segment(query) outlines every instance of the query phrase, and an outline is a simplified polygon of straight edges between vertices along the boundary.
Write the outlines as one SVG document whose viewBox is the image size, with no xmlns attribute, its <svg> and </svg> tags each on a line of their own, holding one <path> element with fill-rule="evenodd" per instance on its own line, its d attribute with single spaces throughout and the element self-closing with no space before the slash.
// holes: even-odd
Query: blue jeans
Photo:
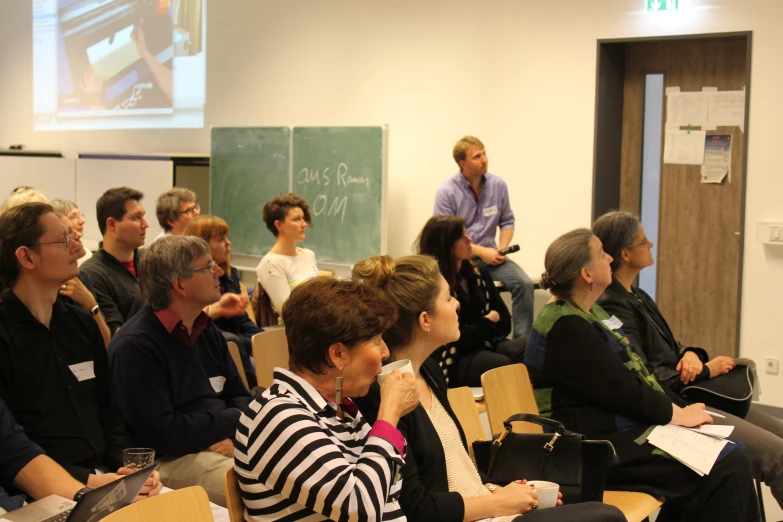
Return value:
<svg viewBox="0 0 783 522">
<path fill-rule="evenodd" d="M 534 298 L 534 284 L 521 267 L 508 258 L 503 264 L 495 266 L 484 263 L 480 258 L 474 258 L 477 262 L 488 270 L 493 280 L 501 282 L 512 294 L 512 307 L 511 316 L 514 338 L 522 337 L 526 342 L 533 324 Z"/>
</svg>

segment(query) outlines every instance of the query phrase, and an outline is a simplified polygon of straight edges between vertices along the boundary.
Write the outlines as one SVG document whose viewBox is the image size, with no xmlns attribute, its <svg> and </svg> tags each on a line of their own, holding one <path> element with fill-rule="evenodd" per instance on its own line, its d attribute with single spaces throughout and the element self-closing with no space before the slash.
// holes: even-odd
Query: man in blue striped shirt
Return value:
<svg viewBox="0 0 783 522">
<path fill-rule="evenodd" d="M 513 336 L 527 338 L 531 330 L 533 318 L 533 283 L 520 266 L 498 252 L 508 247 L 514 234 L 515 219 L 510 204 L 506 183 L 500 178 L 488 172 L 488 160 L 483 142 L 472 136 L 465 136 L 456 143 L 452 155 L 460 168 L 459 172 L 441 184 L 436 195 L 433 215 L 452 215 L 462 217 L 467 223 L 466 233 L 471 237 L 476 261 L 487 269 L 494 280 L 502 283 L 512 293 L 512 314 Z M 497 227 L 501 228 L 497 244 L 495 238 Z"/>
</svg>

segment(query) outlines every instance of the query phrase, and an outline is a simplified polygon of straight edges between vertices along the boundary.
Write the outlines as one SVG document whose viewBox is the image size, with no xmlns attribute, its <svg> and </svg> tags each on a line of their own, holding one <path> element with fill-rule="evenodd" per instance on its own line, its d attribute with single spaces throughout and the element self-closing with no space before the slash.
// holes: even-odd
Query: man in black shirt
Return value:
<svg viewBox="0 0 783 522">
<path fill-rule="evenodd" d="M 145 244 L 146 231 L 149 226 L 145 218 L 145 211 L 141 203 L 144 194 L 134 189 L 125 187 L 108 189 L 98 200 L 96 204 L 98 223 L 103 239 L 100 250 L 81 266 L 82 273 L 89 276 L 98 303 L 113 336 L 120 327 L 142 307 L 138 281 L 139 248 Z"/>
<path fill-rule="evenodd" d="M 0 216 L 0 278 L 9 290 L 3 293 L 0 305 L 0 395 L 30 438 L 77 480 L 93 488 L 118 478 L 114 473 L 96 474 L 121 467 L 124 435 L 123 421 L 111 406 L 107 355 L 100 332 L 90 313 L 79 307 L 63 303 L 56 298 L 61 285 L 79 273 L 77 261 L 80 252 L 78 243 L 72 240 L 71 230 L 58 219 L 48 204 L 28 203 L 7 211 Z"/>
</svg>

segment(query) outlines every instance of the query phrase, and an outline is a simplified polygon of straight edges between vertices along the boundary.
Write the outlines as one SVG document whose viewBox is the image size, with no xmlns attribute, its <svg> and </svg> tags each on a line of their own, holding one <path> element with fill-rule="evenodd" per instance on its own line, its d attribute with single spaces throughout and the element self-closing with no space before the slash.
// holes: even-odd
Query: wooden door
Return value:
<svg viewBox="0 0 783 522">
<path fill-rule="evenodd" d="M 675 334 L 683 344 L 703 347 L 713 356 L 722 355 L 736 356 L 738 351 L 738 331 L 744 190 L 745 136 L 737 126 L 719 128 L 706 134 L 728 134 L 732 135 L 731 176 L 719 185 L 701 184 L 700 166 L 661 164 L 659 223 L 659 243 L 657 247 L 657 303 Z M 644 83 L 646 74 L 663 74 L 665 87 L 679 86 L 681 91 L 701 91 L 704 86 L 717 87 L 720 91 L 744 89 L 748 83 L 747 36 L 627 43 L 623 92 L 622 143 L 620 182 L 620 208 L 638 213 L 640 209 Z"/>
</svg>

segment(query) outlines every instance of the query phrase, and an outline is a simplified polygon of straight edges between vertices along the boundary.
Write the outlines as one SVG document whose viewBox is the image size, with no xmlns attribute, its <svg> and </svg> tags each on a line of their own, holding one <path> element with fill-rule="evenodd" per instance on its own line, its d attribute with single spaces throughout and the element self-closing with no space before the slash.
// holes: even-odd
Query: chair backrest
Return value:
<svg viewBox="0 0 783 522">
<path fill-rule="evenodd" d="M 274 328 L 252 336 L 252 348 L 258 385 L 264 388 L 269 388 L 272 384 L 274 367 L 278 367 L 287 368 L 289 358 L 287 341 L 284 328 Z"/>
<path fill-rule="evenodd" d="M 244 522 L 244 505 L 236 473 L 233 468 L 228 468 L 224 474 L 224 488 L 230 522 Z"/>
<path fill-rule="evenodd" d="M 493 434 L 500 433 L 503 429 L 503 422 L 512 415 L 519 413 L 526 413 L 538 415 L 539 411 L 534 395 L 532 386 L 526 366 L 522 364 L 514 364 L 493 369 L 484 373 L 481 377 L 490 428 Z M 519 433 L 543 433 L 541 426 L 529 423 L 515 423 L 513 430 Z"/>
<path fill-rule="evenodd" d="M 164 493 L 130 505 L 118 510 L 103 519 L 107 522 L 214 522 L 211 508 L 206 491 L 201 486 L 194 486 Z"/>
<path fill-rule="evenodd" d="M 249 298 L 247 287 L 240 281 L 240 291 L 241 295 L 248 299 L 246 307 L 246 312 L 251 321 L 256 322 L 255 314 L 253 310 L 252 302 Z"/>
<path fill-rule="evenodd" d="M 229 352 L 238 370 L 241 379 L 247 389 L 249 389 L 249 387 L 243 364 L 241 359 L 238 345 L 234 342 L 227 342 Z"/>
<path fill-rule="evenodd" d="M 448 389 L 448 397 L 449 403 L 457 418 L 465 434 L 468 447 L 471 458 L 473 458 L 473 442 L 477 440 L 486 440 L 485 433 L 479 417 L 474 396 L 469 387 L 461 387 Z"/>
<path fill-rule="evenodd" d="M 275 312 L 271 304 L 269 297 L 264 290 L 260 282 L 257 282 L 255 288 L 251 301 L 251 305 L 255 318 L 257 324 L 261 327 L 275 326 L 279 324 L 279 314 Z"/>
</svg>

